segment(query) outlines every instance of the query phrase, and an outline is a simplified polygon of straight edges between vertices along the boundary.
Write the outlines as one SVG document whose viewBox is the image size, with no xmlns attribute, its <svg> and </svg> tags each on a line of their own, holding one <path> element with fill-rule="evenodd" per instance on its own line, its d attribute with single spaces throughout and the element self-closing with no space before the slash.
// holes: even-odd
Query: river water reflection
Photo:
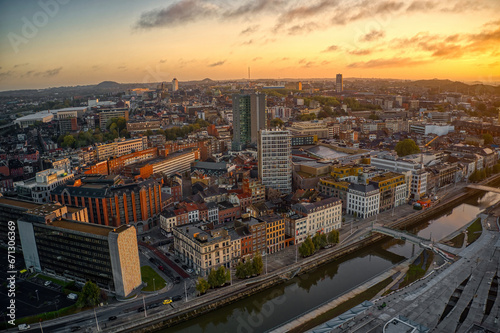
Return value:
<svg viewBox="0 0 500 333">
<path fill-rule="evenodd" d="M 166 333 L 177 332 L 239 332 L 243 333 L 263 332 L 283 323 L 327 301 L 340 295 L 377 275 L 416 251 L 415 246 L 396 240 L 389 240 L 366 248 L 354 254 L 320 267 L 314 271 L 297 277 L 287 282 L 189 321 L 161 331 Z M 465 225 L 484 209 L 500 201 L 500 194 L 489 193 L 476 197 L 430 220 L 425 221 L 411 232 L 427 238 L 432 234 L 433 239 L 439 240 Z"/>
</svg>

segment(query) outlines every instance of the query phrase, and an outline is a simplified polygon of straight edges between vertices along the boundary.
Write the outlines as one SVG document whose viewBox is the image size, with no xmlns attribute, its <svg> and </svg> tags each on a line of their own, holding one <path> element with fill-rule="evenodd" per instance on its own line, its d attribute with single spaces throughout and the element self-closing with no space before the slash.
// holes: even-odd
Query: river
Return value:
<svg viewBox="0 0 500 333">
<path fill-rule="evenodd" d="M 379 274 L 400 261 L 411 256 L 416 247 L 403 241 L 389 240 L 363 249 L 341 259 L 322 266 L 311 272 L 297 277 L 287 282 L 201 316 L 159 332 L 190 332 L 245 333 L 264 332 L 308 311 L 322 303 L 338 296 Z M 487 193 L 480 196 L 476 196 L 437 217 L 424 221 L 417 227 L 409 231 L 423 237 L 429 238 L 432 234 L 432 239 L 439 240 L 447 236 L 468 223 L 478 214 L 486 208 L 500 201 L 500 194 Z"/>
</svg>

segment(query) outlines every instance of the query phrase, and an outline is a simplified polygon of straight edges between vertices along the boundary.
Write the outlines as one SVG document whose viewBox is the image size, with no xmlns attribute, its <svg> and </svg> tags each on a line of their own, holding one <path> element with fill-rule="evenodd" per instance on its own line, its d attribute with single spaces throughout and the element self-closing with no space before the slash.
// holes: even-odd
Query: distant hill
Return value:
<svg viewBox="0 0 500 333">
<path fill-rule="evenodd" d="M 114 89 L 118 88 L 118 89 L 122 86 L 118 83 L 113 81 L 103 81 L 95 86 L 95 88 L 100 89 Z"/>
</svg>

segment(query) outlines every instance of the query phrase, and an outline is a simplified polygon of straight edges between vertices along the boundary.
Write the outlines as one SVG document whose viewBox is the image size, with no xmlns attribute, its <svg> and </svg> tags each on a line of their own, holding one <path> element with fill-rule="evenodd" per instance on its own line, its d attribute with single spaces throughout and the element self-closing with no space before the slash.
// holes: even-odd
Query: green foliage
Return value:
<svg viewBox="0 0 500 333">
<path fill-rule="evenodd" d="M 493 168 L 493 173 L 496 174 L 500 173 L 500 163 L 498 163 L 494 165 Z"/>
<path fill-rule="evenodd" d="M 258 253 L 257 253 L 252 260 L 252 268 L 253 268 L 252 272 L 254 275 L 258 275 L 262 273 L 264 265 L 263 266 L 263 261 L 261 255 Z"/>
<path fill-rule="evenodd" d="M 210 287 L 211 288 L 215 288 L 221 286 L 223 286 L 230 278 L 230 277 L 224 266 L 221 266 L 217 269 L 212 269 L 209 274 L 208 279 L 208 283 Z"/>
<path fill-rule="evenodd" d="M 210 287 L 209 283 L 205 279 L 200 277 L 197 282 L 196 285 L 196 289 L 199 293 L 200 294 L 204 294 Z"/>
<path fill-rule="evenodd" d="M 421 152 L 419 148 L 416 144 L 412 139 L 406 139 L 397 143 L 395 149 L 397 153 L 400 157 L 409 155 Z"/>
<path fill-rule="evenodd" d="M 277 118 L 275 118 L 271 120 L 270 125 L 272 127 L 283 127 L 284 123 L 281 119 Z"/>
<path fill-rule="evenodd" d="M 474 182 L 482 181 L 483 180 L 487 178 L 489 172 L 487 173 L 488 172 L 484 169 L 480 169 L 482 170 L 475 170 L 469 177 L 469 181 Z M 500 166 L 496 168 L 500 168 Z"/>
<path fill-rule="evenodd" d="M 353 111 L 372 110 L 382 109 L 379 105 L 370 104 L 366 104 L 360 103 L 357 99 L 353 98 L 346 98 L 342 101 Z"/>
<path fill-rule="evenodd" d="M 315 249 L 320 250 L 318 249 L 324 248 L 327 244 L 327 238 L 326 234 L 321 234 L 317 233 L 317 234 L 313 236 L 312 240 L 314 244 Z"/>
<path fill-rule="evenodd" d="M 79 298 L 78 299 L 77 303 L 76 303 L 78 308 L 89 307 L 93 307 L 99 304 L 101 299 L 101 293 L 100 289 L 96 284 L 91 281 L 87 281 L 83 288 Z"/>
<path fill-rule="evenodd" d="M 489 133 L 485 133 L 484 135 L 483 133 L 484 144 L 488 145 L 493 143 L 493 136 Z"/>
<path fill-rule="evenodd" d="M 313 113 L 309 113 L 307 114 L 302 114 L 297 117 L 299 121 L 307 121 L 314 120 L 316 119 L 316 115 Z"/>
<path fill-rule="evenodd" d="M 264 267 L 262 258 L 260 254 L 256 254 L 252 260 L 248 260 L 244 262 L 239 261 L 236 267 L 236 276 L 240 279 L 242 279 L 261 274 L 263 270 L 263 266 Z"/>
<path fill-rule="evenodd" d="M 312 239 L 308 236 L 304 242 L 299 246 L 299 252 L 303 258 L 311 255 L 315 253 L 315 246 Z"/>
<path fill-rule="evenodd" d="M 328 115 L 326 112 L 322 110 L 318 113 L 317 118 L 320 119 L 321 119 L 329 117 L 329 113 Z"/>
<path fill-rule="evenodd" d="M 168 129 L 164 131 L 164 135 L 165 135 L 167 140 L 176 140 L 178 136 L 179 137 L 184 137 L 189 134 L 195 131 L 197 131 L 208 126 L 210 123 L 202 119 L 197 119 L 195 123 L 181 127 L 175 127 Z"/>
<path fill-rule="evenodd" d="M 330 231 L 327 236 L 327 242 L 330 244 L 337 244 L 339 241 L 339 231 L 335 229 L 331 231 Z"/>
<path fill-rule="evenodd" d="M 63 137 L 62 143 L 62 147 L 65 148 L 76 148 L 76 139 L 71 135 L 67 135 Z"/>
<path fill-rule="evenodd" d="M 369 117 L 367 118 L 374 120 L 378 120 L 380 119 L 378 115 L 375 113 L 371 113 Z"/>
</svg>

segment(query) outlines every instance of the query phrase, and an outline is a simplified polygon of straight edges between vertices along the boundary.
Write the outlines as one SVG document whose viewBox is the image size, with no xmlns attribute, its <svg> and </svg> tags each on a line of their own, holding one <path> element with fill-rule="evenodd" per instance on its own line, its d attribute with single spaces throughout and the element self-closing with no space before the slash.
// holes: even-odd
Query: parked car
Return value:
<svg viewBox="0 0 500 333">
<path fill-rule="evenodd" d="M 176 259 L 173 260 L 177 263 L 180 263 L 180 260 L 176 258 Z"/>
<path fill-rule="evenodd" d="M 173 297 L 172 296 L 172 301 L 178 301 L 182 300 L 182 296 L 181 295 L 177 295 Z"/>
<path fill-rule="evenodd" d="M 181 282 L 181 278 L 180 277 L 176 277 L 174 282 L 175 284 L 179 284 Z"/>
<path fill-rule="evenodd" d="M 71 293 L 67 295 L 67 298 L 71 300 L 76 300 L 78 297 L 78 295 L 74 293 Z"/>
<path fill-rule="evenodd" d="M 159 265 L 158 268 L 159 270 L 163 271 L 166 269 L 161 265 Z"/>
<path fill-rule="evenodd" d="M 172 303 L 172 299 L 166 299 L 163 301 L 163 305 L 167 305 L 171 303 Z"/>
<path fill-rule="evenodd" d="M 45 281 L 44 286 L 46 286 L 46 287 L 51 285 L 52 282 L 50 281 Z"/>
<path fill-rule="evenodd" d="M 20 324 L 18 327 L 18 329 L 19 331 L 26 330 L 30 329 L 30 325 L 26 324 Z"/>
<path fill-rule="evenodd" d="M 186 265 L 182 265 L 182 268 L 185 270 L 189 269 L 188 268 L 188 266 Z"/>
<path fill-rule="evenodd" d="M 76 332 L 80 330 L 82 328 L 78 326 L 74 326 L 70 328 L 71 333 L 72 332 Z"/>
<path fill-rule="evenodd" d="M 193 273 L 193 269 L 189 268 L 185 271 L 190 274 Z"/>
<path fill-rule="evenodd" d="M 116 320 L 117 318 L 117 316 L 111 316 L 107 319 L 110 321 Z"/>
<path fill-rule="evenodd" d="M 139 307 L 141 308 L 138 308 L 137 312 L 143 312 L 145 310 L 144 307 Z"/>
</svg>

